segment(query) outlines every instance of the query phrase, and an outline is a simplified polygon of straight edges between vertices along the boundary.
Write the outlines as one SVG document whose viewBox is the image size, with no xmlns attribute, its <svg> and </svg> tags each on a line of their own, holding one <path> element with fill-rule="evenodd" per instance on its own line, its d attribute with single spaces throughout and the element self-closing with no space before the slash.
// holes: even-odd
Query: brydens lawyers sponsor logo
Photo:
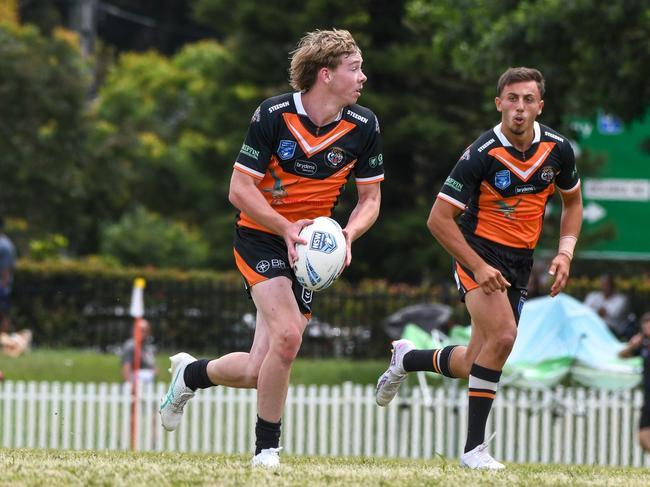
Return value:
<svg viewBox="0 0 650 487">
<path fill-rule="evenodd" d="M 310 161 L 300 160 L 296 160 L 294 164 L 294 168 L 297 173 L 305 175 L 314 175 L 317 171 L 317 165 Z"/>
<path fill-rule="evenodd" d="M 536 189 L 537 188 L 533 185 L 520 185 L 515 187 L 515 194 L 531 193 L 535 191 Z"/>
</svg>

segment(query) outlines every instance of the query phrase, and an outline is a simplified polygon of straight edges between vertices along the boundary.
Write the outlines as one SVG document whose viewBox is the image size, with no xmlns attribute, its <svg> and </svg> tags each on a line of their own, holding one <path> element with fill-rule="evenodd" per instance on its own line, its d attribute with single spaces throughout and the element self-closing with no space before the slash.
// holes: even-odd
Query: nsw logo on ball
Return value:
<svg viewBox="0 0 650 487">
<path fill-rule="evenodd" d="M 312 236 L 310 244 L 311 249 L 323 252 L 329 254 L 337 249 L 337 245 L 335 237 L 331 234 L 326 232 L 315 231 Z"/>
</svg>

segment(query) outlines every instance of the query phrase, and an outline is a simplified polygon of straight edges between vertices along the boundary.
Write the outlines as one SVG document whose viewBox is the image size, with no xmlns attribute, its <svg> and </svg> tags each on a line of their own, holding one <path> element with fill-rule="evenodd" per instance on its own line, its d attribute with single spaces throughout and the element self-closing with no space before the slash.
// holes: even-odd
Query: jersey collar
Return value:
<svg viewBox="0 0 650 487">
<path fill-rule="evenodd" d="M 494 127 L 493 130 L 495 134 L 498 138 L 503 147 L 512 147 L 512 145 L 507 138 L 503 133 L 501 128 L 502 124 L 500 123 Z M 536 120 L 534 123 L 534 138 L 532 144 L 538 143 L 541 138 L 541 130 L 538 122 Z"/>
</svg>

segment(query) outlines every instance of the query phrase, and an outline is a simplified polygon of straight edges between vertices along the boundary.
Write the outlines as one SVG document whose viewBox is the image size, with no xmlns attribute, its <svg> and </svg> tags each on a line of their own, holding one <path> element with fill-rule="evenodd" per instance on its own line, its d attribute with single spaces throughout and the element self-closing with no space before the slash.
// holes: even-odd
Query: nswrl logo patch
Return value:
<svg viewBox="0 0 650 487">
<path fill-rule="evenodd" d="M 311 249 L 323 252 L 329 254 L 336 250 L 337 246 L 336 240 L 332 234 L 325 232 L 315 231 L 312 235 L 310 246 Z"/>
<path fill-rule="evenodd" d="M 281 140 L 277 151 L 279 159 L 286 160 L 290 159 L 294 156 L 297 142 L 289 140 Z"/>
<path fill-rule="evenodd" d="M 509 170 L 502 170 L 496 172 L 494 181 L 495 187 L 501 190 L 505 189 L 511 185 L 511 178 L 510 174 L 511 174 Z"/>
</svg>

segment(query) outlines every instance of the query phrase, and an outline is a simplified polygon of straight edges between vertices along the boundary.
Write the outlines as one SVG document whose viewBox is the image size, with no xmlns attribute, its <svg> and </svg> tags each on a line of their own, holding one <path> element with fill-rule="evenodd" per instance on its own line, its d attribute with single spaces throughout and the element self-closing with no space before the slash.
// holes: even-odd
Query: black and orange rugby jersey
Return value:
<svg viewBox="0 0 650 487">
<path fill-rule="evenodd" d="M 376 117 L 371 110 L 356 104 L 344 107 L 336 121 L 323 127 L 319 127 L 312 123 L 303 107 L 300 93 L 288 93 L 265 100 L 254 113 L 243 145 L 234 165 L 235 169 L 260 180 L 258 187 L 272 207 L 290 221 L 321 216 L 330 216 L 347 181 L 353 173 L 357 185 L 378 183 L 384 179 L 383 158 L 379 125 Z M 269 232 L 270 230 L 252 220 L 245 212 L 239 212 L 238 225 Z"/>
<path fill-rule="evenodd" d="M 532 146 L 524 153 L 514 148 L 501 131 L 501 124 L 483 134 L 464 151 L 437 196 L 464 211 L 459 220 L 459 226 L 464 234 L 475 235 L 508 247 L 523 249 L 534 249 L 539 238 L 547 202 L 557 188 L 562 192 L 576 192 L 580 186 L 573 150 L 566 138 L 548 127 L 534 122 L 534 140 Z"/>
</svg>

